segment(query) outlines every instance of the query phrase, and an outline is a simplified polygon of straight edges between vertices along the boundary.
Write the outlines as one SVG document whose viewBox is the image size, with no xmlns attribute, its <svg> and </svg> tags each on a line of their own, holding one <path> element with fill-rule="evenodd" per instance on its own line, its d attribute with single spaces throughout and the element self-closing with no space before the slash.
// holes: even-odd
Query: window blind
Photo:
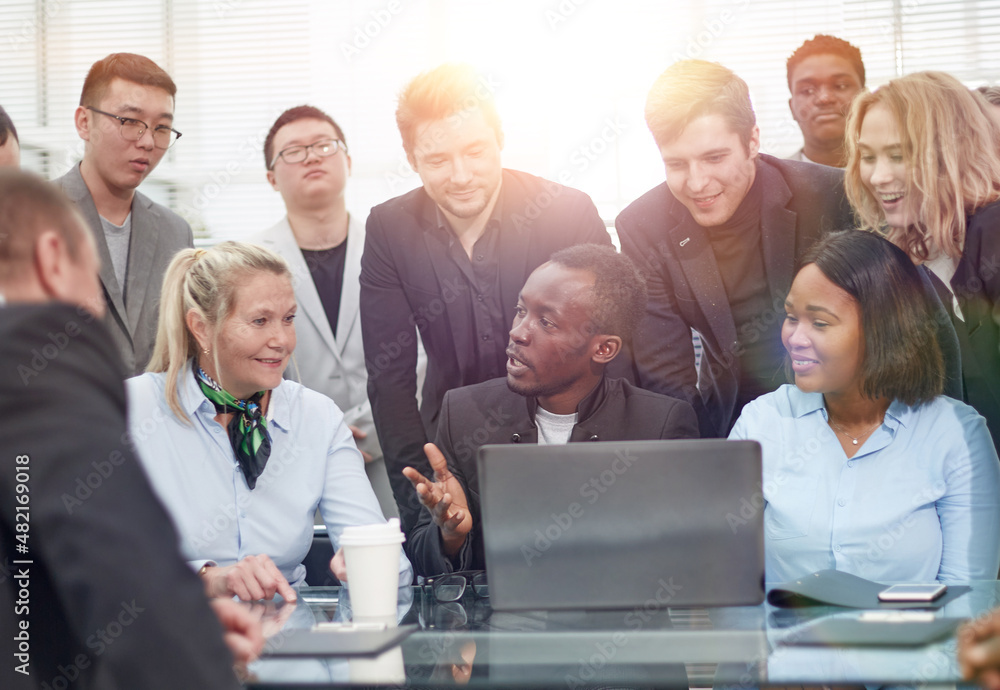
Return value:
<svg viewBox="0 0 1000 690">
<path fill-rule="evenodd" d="M 663 180 L 662 166 L 641 114 L 647 91 L 657 75 L 677 58 L 694 57 L 723 62 L 748 82 L 762 132 L 763 151 L 784 157 L 801 146 L 801 135 L 788 110 L 785 60 L 799 44 L 816 33 L 833 33 L 861 47 L 871 87 L 908 72 L 933 68 L 951 72 L 971 86 L 1000 79 L 1000 0 L 843 0 L 818 4 L 787 0 L 621 1 L 613 4 L 576 0 L 340 0 L 334 3 L 312 0 L 6 0 L 0 43 L 0 103 L 9 111 L 21 134 L 24 166 L 51 178 L 62 174 L 82 156 L 83 149 L 72 123 L 86 69 L 112 51 L 143 53 L 168 70 L 177 84 L 176 127 L 185 134 L 143 185 L 142 191 L 186 216 L 200 236 L 214 240 L 243 237 L 273 224 L 284 212 L 280 197 L 267 186 L 261 147 L 270 123 L 287 107 L 309 102 L 328 111 L 345 130 L 353 163 L 347 205 L 357 215 L 366 216 L 370 207 L 420 184 L 406 162 L 394 121 L 395 95 L 413 75 L 447 60 L 473 62 L 494 84 L 505 133 L 504 164 L 568 183 L 589 193 L 609 222 L 624 205 Z"/>
</svg>

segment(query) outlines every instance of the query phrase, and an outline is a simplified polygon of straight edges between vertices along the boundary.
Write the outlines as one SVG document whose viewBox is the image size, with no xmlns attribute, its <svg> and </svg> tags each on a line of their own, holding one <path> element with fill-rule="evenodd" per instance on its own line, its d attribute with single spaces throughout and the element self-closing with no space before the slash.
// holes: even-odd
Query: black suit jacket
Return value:
<svg viewBox="0 0 1000 690">
<path fill-rule="evenodd" d="M 950 283 L 962 310 L 964 321 L 952 318 L 961 348 L 962 376 L 964 386 L 963 399 L 985 417 L 995 444 L 1000 443 L 1000 235 L 1000 201 L 982 208 L 967 219 L 967 228 L 963 254 Z M 942 291 L 943 302 L 951 304 L 951 296 Z"/>
<path fill-rule="evenodd" d="M 418 575 L 429 576 L 454 570 L 485 569 L 480 506 L 480 494 L 476 461 L 479 448 L 488 444 L 537 443 L 537 428 L 535 424 L 536 398 L 526 398 L 510 390 L 505 377 L 447 392 L 444 398 L 436 436 L 436 444 L 448 460 L 449 468 L 463 485 L 473 521 L 473 527 L 454 565 L 442 551 L 439 530 L 426 509 L 422 509 L 417 523 L 406 543 L 411 561 Z M 683 401 L 637 388 L 624 380 L 603 377 L 596 387 L 578 406 L 578 421 L 573 430 L 569 442 L 646 440 L 698 438 L 698 423 L 692 407 Z"/>
<path fill-rule="evenodd" d="M 431 471 L 421 448 L 433 435 L 443 395 L 450 389 L 481 382 L 487 377 L 476 369 L 474 334 L 454 325 L 467 322 L 475 301 L 457 264 L 450 258 L 448 245 L 437 233 L 437 207 L 422 187 L 373 208 L 367 222 L 365 247 L 360 277 L 360 311 L 370 400 L 374 419 L 404 530 L 408 533 L 422 510 L 411 485 L 400 472 L 409 464 L 428 476 Z M 610 237 L 591 199 L 581 192 L 522 172 L 503 170 L 500 202 L 503 215 L 497 242 L 501 304 L 506 313 L 506 324 L 511 324 L 519 292 L 530 273 L 559 249 L 585 243 L 611 244 Z M 419 412 L 416 397 L 417 328 L 427 355 L 427 368 Z M 492 335 L 498 343 L 508 343 L 508 329 Z"/>
<path fill-rule="evenodd" d="M 4 558 L 0 590 L 0 648 L 7 688 L 65 687 L 82 688 L 239 688 L 219 622 L 207 605 L 201 583 L 182 559 L 173 526 L 127 442 L 122 368 L 114 342 L 102 324 L 66 305 L 0 307 L 0 518 L 0 551 Z M 27 622 L 31 676 L 10 670 L 22 662 L 14 655 L 23 620 Z M 23 610 L 14 609 L 26 582 L 29 596 Z M 16 577 L 21 570 L 28 570 L 28 580 Z"/>
<path fill-rule="evenodd" d="M 676 200 L 664 182 L 624 209 L 615 222 L 623 250 L 645 274 L 649 295 L 647 313 L 633 344 L 640 386 L 692 402 L 698 414 L 703 436 L 727 436 L 740 410 L 735 410 L 740 374 L 739 357 L 744 347 L 760 338 L 779 338 L 783 304 L 802 254 L 825 232 L 853 227 L 852 213 L 843 191 L 843 172 L 836 168 L 779 159 L 760 153 L 756 170 L 763 187 L 761 232 L 765 269 L 774 309 L 762 315 L 754 327 L 738 332 L 706 229 L 697 224 L 684 205 Z M 703 348 L 700 373 L 696 370 L 691 330 L 699 332 Z"/>
</svg>

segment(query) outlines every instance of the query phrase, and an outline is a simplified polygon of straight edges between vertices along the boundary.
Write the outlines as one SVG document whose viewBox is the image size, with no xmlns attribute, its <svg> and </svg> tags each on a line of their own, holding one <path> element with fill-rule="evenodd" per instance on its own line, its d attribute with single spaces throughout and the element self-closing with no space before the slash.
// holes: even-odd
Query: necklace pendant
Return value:
<svg viewBox="0 0 1000 690">
<path fill-rule="evenodd" d="M 854 438 L 852 438 L 852 441 L 853 445 L 858 445 L 858 439 Z"/>
</svg>

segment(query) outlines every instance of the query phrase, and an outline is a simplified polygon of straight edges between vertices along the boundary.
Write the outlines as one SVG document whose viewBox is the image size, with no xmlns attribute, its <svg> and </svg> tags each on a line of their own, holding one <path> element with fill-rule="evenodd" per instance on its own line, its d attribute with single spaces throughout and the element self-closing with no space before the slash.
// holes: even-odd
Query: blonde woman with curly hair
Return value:
<svg viewBox="0 0 1000 690">
<path fill-rule="evenodd" d="M 987 104 L 951 75 L 939 72 L 922 72 L 895 79 L 873 92 L 860 94 L 854 102 L 847 126 L 848 162 L 845 181 L 846 192 L 862 228 L 880 233 L 907 252 L 913 262 L 927 266 L 940 296 L 949 309 L 961 348 L 963 398 L 986 418 L 995 443 L 1000 439 L 1000 237 L 1000 129 Z"/>
</svg>

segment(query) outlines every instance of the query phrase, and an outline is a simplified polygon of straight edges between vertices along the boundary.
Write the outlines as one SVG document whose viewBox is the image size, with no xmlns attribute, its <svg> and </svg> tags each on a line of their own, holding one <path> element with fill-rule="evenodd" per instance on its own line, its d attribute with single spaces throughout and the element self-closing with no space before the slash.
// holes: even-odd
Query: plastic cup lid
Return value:
<svg viewBox="0 0 1000 690">
<path fill-rule="evenodd" d="M 343 529 L 339 542 L 343 546 L 357 546 L 391 544 L 399 544 L 405 542 L 405 536 L 400 529 L 398 518 L 392 518 L 384 523 L 356 526 L 348 526 Z"/>
</svg>

